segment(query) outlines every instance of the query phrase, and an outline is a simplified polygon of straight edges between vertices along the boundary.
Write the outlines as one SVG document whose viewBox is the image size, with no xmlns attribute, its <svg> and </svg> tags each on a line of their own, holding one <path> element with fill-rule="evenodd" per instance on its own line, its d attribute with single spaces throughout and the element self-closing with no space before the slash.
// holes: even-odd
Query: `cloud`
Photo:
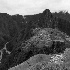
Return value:
<svg viewBox="0 0 70 70">
<path fill-rule="evenodd" d="M 52 12 L 60 10 L 68 10 L 70 12 L 69 8 L 70 6 L 69 2 L 70 4 L 70 0 L 0 0 L 0 11 L 5 13 L 6 12 L 10 14 L 20 14 L 24 15 L 28 14 L 26 15 L 31 14 L 41 13 L 42 11 L 46 9 L 50 9 L 51 13 Z"/>
</svg>

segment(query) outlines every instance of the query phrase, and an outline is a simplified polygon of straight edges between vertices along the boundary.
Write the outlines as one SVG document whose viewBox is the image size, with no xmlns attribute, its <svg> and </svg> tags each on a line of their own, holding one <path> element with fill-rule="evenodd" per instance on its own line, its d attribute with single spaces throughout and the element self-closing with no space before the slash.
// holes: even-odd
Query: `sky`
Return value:
<svg viewBox="0 0 70 70">
<path fill-rule="evenodd" d="M 32 15 L 36 14 L 41 13 L 46 9 L 48 9 L 52 12 L 57 12 L 61 10 L 65 10 L 69 12 L 70 14 L 70 3 L 69 5 L 70 1 L 70 0 L 0 0 L 0 13 L 6 13 L 10 15 L 20 14 L 21 15 Z"/>
</svg>

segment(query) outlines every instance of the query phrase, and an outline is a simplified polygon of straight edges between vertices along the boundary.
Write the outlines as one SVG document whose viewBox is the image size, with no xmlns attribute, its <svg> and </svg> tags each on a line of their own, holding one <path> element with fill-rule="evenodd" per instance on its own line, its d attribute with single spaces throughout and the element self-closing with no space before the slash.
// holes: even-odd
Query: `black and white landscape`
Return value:
<svg viewBox="0 0 70 70">
<path fill-rule="evenodd" d="M 32 57 L 36 55 L 44 54 L 42 55 L 44 56 L 45 54 L 48 62 L 49 56 L 50 54 L 51 56 L 55 54 L 63 54 L 67 56 L 67 58 L 65 58 L 66 61 L 69 67 L 69 53 L 70 51 L 65 49 L 69 49 L 70 47 L 70 14 L 68 12 L 64 12 L 60 11 L 59 13 L 55 12 L 56 13 L 51 13 L 49 9 L 46 9 L 41 13 L 33 15 L 27 15 L 23 16 L 18 14 L 16 15 L 11 15 L 4 13 L 0 13 L 0 50 L 1 54 L 0 61 L 0 70 L 8 70 L 8 69 L 16 66 L 24 62 L 29 60 Z M 37 58 L 38 62 L 43 60 Z"/>
</svg>

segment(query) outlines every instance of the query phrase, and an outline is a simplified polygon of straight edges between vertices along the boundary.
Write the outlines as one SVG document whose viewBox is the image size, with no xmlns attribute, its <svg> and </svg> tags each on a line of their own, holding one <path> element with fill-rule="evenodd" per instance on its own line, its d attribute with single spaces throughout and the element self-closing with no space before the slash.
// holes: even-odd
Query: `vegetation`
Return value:
<svg viewBox="0 0 70 70">
<path fill-rule="evenodd" d="M 69 33 L 70 27 L 70 23 L 68 15 L 70 14 L 66 13 L 64 14 L 60 12 L 60 15 L 56 13 L 55 14 L 50 12 L 50 11 L 46 9 L 43 13 L 37 14 L 38 15 L 25 16 L 26 18 L 24 19 L 22 15 L 17 15 L 11 16 L 7 14 L 0 14 L 0 50 L 4 51 L 3 52 L 3 56 L 1 60 L 0 67 L 1 70 L 5 70 L 9 68 L 17 65 L 27 60 L 31 57 L 38 54 L 45 54 L 47 55 L 52 54 L 52 56 L 55 52 L 55 54 L 64 53 L 64 52 L 66 48 L 70 48 L 70 42 L 65 40 L 65 34 L 63 33 L 65 33 L 70 36 L 70 31 Z M 11 53 L 9 54 L 5 51 L 9 51 Z M 6 50 L 4 48 L 6 45 Z M 61 14 L 62 16 L 62 17 L 60 16 Z M 63 41 L 65 42 L 62 42 Z"/>
</svg>

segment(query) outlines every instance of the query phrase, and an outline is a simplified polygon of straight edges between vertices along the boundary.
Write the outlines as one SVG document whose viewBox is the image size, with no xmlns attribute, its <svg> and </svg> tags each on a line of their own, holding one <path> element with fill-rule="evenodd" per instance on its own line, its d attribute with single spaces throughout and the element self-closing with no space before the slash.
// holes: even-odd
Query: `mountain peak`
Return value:
<svg viewBox="0 0 70 70">
<path fill-rule="evenodd" d="M 49 9 L 45 9 L 43 12 L 44 15 L 48 15 L 51 14 L 51 13 Z"/>
</svg>

